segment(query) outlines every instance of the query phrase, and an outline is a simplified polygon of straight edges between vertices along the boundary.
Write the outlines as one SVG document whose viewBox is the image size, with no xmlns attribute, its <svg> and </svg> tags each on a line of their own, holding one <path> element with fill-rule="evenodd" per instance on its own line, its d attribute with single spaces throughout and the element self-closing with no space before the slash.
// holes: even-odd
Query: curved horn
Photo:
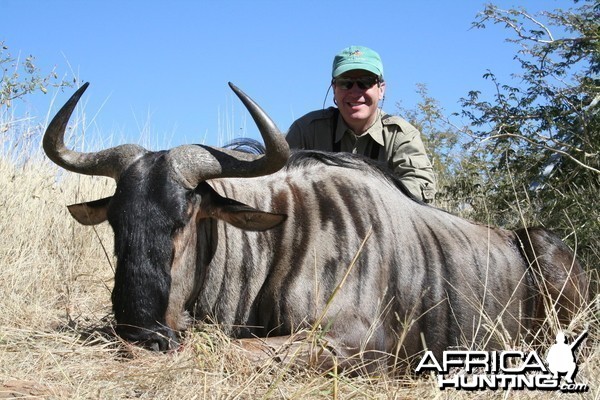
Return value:
<svg viewBox="0 0 600 400">
<path fill-rule="evenodd" d="M 264 155 L 255 155 L 232 150 L 196 145 L 186 145 L 175 148 L 170 151 L 169 156 L 174 171 L 179 180 L 190 189 L 196 187 L 198 183 L 210 179 L 232 177 L 254 177 L 271 174 L 282 168 L 286 163 L 290 154 L 290 149 L 284 137 L 271 119 L 261 107 L 229 81 L 229 85 L 246 107 L 256 124 L 263 138 L 266 150 Z"/>
<path fill-rule="evenodd" d="M 117 180 L 124 169 L 147 151 L 143 148 L 133 144 L 119 146 L 92 153 L 83 153 L 70 150 L 65 147 L 64 136 L 67 124 L 79 100 L 90 83 L 84 83 L 71 97 L 59 111 L 47 127 L 43 139 L 43 148 L 47 156 L 55 163 L 61 167 L 73 172 L 89 175 L 98 175 L 111 177 Z"/>
</svg>

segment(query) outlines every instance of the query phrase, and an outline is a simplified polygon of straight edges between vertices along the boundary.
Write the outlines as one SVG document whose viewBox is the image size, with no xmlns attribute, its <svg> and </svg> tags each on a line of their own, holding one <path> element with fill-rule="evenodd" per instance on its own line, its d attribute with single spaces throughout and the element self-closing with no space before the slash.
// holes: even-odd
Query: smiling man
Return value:
<svg viewBox="0 0 600 400">
<path fill-rule="evenodd" d="M 400 117 L 387 114 L 379 108 L 379 102 L 384 99 L 386 85 L 384 81 L 383 67 L 380 56 L 374 51 L 362 46 L 351 46 L 344 49 L 334 57 L 331 84 L 334 94 L 334 103 L 338 106 L 311 112 L 298 119 L 291 126 L 286 137 L 291 148 L 355 153 L 363 155 L 387 164 L 402 181 L 414 197 L 425 202 L 433 201 L 435 193 L 435 180 L 432 166 L 427 156 L 419 130 Z"/>
</svg>

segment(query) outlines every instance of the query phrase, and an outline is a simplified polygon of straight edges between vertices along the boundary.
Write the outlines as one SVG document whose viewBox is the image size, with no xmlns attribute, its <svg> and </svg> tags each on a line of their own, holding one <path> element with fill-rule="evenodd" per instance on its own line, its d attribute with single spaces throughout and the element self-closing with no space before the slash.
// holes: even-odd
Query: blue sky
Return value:
<svg viewBox="0 0 600 400">
<path fill-rule="evenodd" d="M 41 71 L 57 70 L 58 75 L 91 82 L 83 100 L 89 130 L 117 141 L 142 142 L 154 150 L 186 143 L 218 145 L 241 134 L 257 138 L 256 130 L 226 83 L 231 81 L 260 103 L 284 132 L 295 118 L 322 106 L 329 85 L 333 55 L 348 45 L 365 45 L 379 52 L 383 60 L 387 85 L 384 110 L 395 114 L 398 100 L 408 109 L 417 103 L 416 83 L 426 83 L 431 96 L 439 100 L 447 113 L 459 110 L 458 100 L 473 89 L 492 94 L 492 84 L 481 77 L 489 69 L 504 79 L 519 69 L 514 61 L 515 47 L 503 41 L 510 32 L 496 25 L 484 30 L 471 28 L 471 24 L 486 2 L 477 0 L 313 1 L 258 0 L 170 1 L 60 1 L 0 0 L 1 25 L 0 37 L 14 57 L 34 55 Z M 26 104 L 15 104 L 15 112 L 29 112 L 43 123 L 49 108 L 53 114 L 74 90 L 65 88 L 52 105 L 53 93 L 32 95 Z M 501 7 L 521 6 L 532 12 L 572 7 L 574 2 L 566 0 L 513 1 L 501 0 L 492 2 Z M 330 93 L 326 106 L 332 104 Z"/>
</svg>

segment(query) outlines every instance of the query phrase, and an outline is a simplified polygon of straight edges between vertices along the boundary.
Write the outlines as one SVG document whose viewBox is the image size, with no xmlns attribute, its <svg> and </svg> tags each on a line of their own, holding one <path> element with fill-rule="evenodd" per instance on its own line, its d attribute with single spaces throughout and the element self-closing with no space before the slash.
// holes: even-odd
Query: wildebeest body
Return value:
<svg viewBox="0 0 600 400">
<path fill-rule="evenodd" d="M 167 151 L 151 152 L 132 144 L 89 154 L 66 150 L 62 138 L 69 116 L 85 87 L 79 90 L 52 121 L 44 138 L 44 150 L 55 163 L 75 172 L 111 176 L 118 182 L 114 196 L 98 201 L 70 206 L 71 215 L 84 224 L 96 224 L 108 219 L 114 231 L 117 262 L 112 298 L 118 333 L 124 338 L 159 349 L 169 349 L 177 340 L 176 332 L 186 329 L 193 320 L 209 320 L 220 324 L 227 333 L 240 338 L 285 336 L 304 328 L 322 328 L 328 349 L 345 364 L 362 359 L 380 359 L 390 363 L 407 360 L 425 348 L 437 353 L 457 345 L 493 347 L 536 328 L 546 309 L 557 309 L 564 322 L 585 300 L 586 279 L 574 256 L 558 238 L 543 229 L 524 229 L 514 232 L 475 224 L 409 198 L 400 181 L 372 161 L 342 153 L 297 152 L 288 160 L 287 144 L 264 112 L 243 94 L 239 94 L 258 124 L 267 148 L 265 155 L 251 155 L 205 146 L 185 145 Z M 331 297 L 342 281 L 344 285 Z"/>
<path fill-rule="evenodd" d="M 503 314 L 503 328 L 514 334 L 531 326 L 522 317 L 532 315 L 536 295 L 514 233 L 477 225 L 412 200 L 403 195 L 390 179 L 360 160 L 348 155 L 336 155 L 353 166 L 339 167 L 311 161 L 311 153 L 296 154 L 296 163 L 271 176 L 249 179 L 232 179 L 210 182 L 219 193 L 257 208 L 287 215 L 285 223 L 266 232 L 248 232 L 211 219 L 205 223 L 216 225 L 211 243 L 213 258 L 200 263 L 207 266 L 205 280 L 200 280 L 199 300 L 193 309 L 196 317 L 208 315 L 226 327 L 236 336 L 287 335 L 294 329 L 310 326 L 325 308 L 327 300 L 348 269 L 364 238 L 372 231 L 343 289 L 334 299 L 323 325 L 332 320 L 330 335 L 355 351 L 369 349 L 394 354 L 403 330 L 412 328 L 403 338 L 406 354 L 413 354 L 421 348 L 420 332 L 425 335 L 428 348 L 440 350 L 469 342 L 477 334 L 480 340 L 489 334 L 483 326 Z M 483 308 L 490 320 L 480 316 Z"/>
</svg>

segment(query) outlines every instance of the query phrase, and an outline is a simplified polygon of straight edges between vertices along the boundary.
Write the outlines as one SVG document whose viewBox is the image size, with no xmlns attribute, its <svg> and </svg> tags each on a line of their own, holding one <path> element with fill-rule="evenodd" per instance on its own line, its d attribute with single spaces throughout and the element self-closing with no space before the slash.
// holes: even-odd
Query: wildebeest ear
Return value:
<svg viewBox="0 0 600 400">
<path fill-rule="evenodd" d="M 67 207 L 71 215 L 80 223 L 84 225 L 95 225 L 103 222 L 107 220 L 107 214 L 108 206 L 112 197 L 112 196 L 93 201 L 70 205 Z"/>
<path fill-rule="evenodd" d="M 209 185 L 204 181 L 195 190 L 202 198 L 203 216 L 219 219 L 231 224 L 241 229 L 253 231 L 264 231 L 275 227 L 283 222 L 287 217 L 287 215 L 262 211 L 240 202 L 220 195 Z"/>
<path fill-rule="evenodd" d="M 283 222 L 287 217 L 287 215 L 267 212 L 262 211 L 241 203 L 235 205 L 217 206 L 213 215 L 213 216 L 241 229 L 253 231 L 264 231 L 275 227 Z"/>
</svg>

